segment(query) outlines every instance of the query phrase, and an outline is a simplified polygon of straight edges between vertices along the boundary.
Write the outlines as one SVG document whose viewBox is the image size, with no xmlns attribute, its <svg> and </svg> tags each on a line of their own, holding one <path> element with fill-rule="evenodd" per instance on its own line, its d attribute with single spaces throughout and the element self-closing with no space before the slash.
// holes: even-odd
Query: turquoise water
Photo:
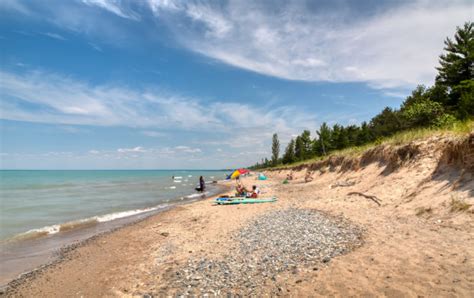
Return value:
<svg viewBox="0 0 474 298">
<path fill-rule="evenodd" d="M 67 227 L 77 226 L 81 223 L 93 221 L 104 222 L 158 209 L 178 201 L 198 197 L 194 190 L 198 183 L 199 176 L 203 175 L 206 181 L 221 180 L 225 178 L 225 171 L 174 170 L 115 170 L 41 171 L 1 170 L 0 175 L 0 240 L 37 233 L 54 234 Z M 209 185 L 208 189 L 212 192 L 216 189 Z M 171 176 L 182 177 L 173 180 Z"/>
</svg>

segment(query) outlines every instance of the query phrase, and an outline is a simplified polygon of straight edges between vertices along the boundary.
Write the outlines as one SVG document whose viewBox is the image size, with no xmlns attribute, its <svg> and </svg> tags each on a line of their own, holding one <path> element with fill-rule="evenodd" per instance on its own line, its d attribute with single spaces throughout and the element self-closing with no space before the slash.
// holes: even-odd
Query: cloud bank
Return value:
<svg viewBox="0 0 474 298">
<path fill-rule="evenodd" d="M 318 8 L 324 4 L 316 4 L 312 10 L 303 2 L 280 3 L 278 8 L 257 4 L 253 1 L 229 1 L 227 5 L 193 2 L 149 0 L 149 5 L 157 18 L 168 24 L 179 42 L 191 50 L 234 66 L 267 75 L 290 80 L 344 82 L 366 82 L 376 88 L 389 88 L 410 87 L 420 83 L 431 84 L 434 78 L 438 55 L 442 52 L 443 40 L 454 33 L 455 27 L 472 18 L 472 1 L 427 1 L 401 2 L 398 6 L 385 8 L 363 18 L 358 17 L 350 8 L 331 12 Z"/>
<path fill-rule="evenodd" d="M 273 132 L 278 131 L 284 139 L 305 128 L 314 128 L 317 124 L 315 114 L 308 114 L 296 108 L 287 106 L 272 108 L 235 102 L 217 101 L 210 103 L 202 99 L 189 98 L 154 89 L 138 90 L 111 85 L 94 85 L 58 74 L 37 71 L 18 74 L 2 71 L 0 75 L 2 79 L 2 97 L 0 101 L 1 113 L 0 118 L 10 120 L 67 125 L 117 126 L 137 128 L 141 134 L 151 137 L 167 136 L 166 130 L 219 134 L 228 136 L 218 142 L 237 147 L 262 144 L 268 140 Z M 174 149 L 191 152 L 192 148 L 183 146 Z"/>
<path fill-rule="evenodd" d="M 43 6 L 34 4 L 31 8 L 23 2 L 8 0 L 3 3 L 0 8 L 36 16 L 35 8 L 49 20 L 61 28 L 94 35 L 100 34 L 119 43 L 132 40 L 125 35 L 136 35 L 138 31 L 128 31 L 126 26 L 139 24 L 146 35 L 152 30 L 156 30 L 156 35 L 160 34 L 159 28 L 167 27 L 176 43 L 189 50 L 226 64 L 261 74 L 289 80 L 316 82 L 363 82 L 374 88 L 387 89 L 391 92 L 409 89 L 418 84 L 432 85 L 445 38 L 454 34 L 455 28 L 472 19 L 472 1 L 466 0 L 444 1 L 440 0 L 392 1 L 269 1 L 231 0 L 223 2 L 205 1 L 151 0 L 136 1 L 126 0 L 83 0 L 69 4 L 61 1 L 57 5 Z M 115 17 L 105 19 L 103 11 Z"/>
</svg>

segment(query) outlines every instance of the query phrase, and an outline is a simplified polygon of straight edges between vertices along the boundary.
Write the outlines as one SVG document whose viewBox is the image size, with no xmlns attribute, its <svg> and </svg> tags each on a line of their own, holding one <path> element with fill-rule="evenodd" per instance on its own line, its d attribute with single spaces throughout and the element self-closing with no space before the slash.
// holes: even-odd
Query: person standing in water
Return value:
<svg viewBox="0 0 474 298">
<path fill-rule="evenodd" d="M 199 181 L 199 187 L 195 189 L 198 191 L 203 192 L 205 191 L 205 182 L 203 176 L 200 176 Z"/>
</svg>

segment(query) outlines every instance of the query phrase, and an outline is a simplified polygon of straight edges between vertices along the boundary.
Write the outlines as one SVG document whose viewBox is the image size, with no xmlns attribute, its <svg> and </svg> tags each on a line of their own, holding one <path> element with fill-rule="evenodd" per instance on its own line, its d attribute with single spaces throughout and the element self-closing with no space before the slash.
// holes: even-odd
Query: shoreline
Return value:
<svg viewBox="0 0 474 298">
<path fill-rule="evenodd" d="M 86 237 L 76 240 L 69 241 L 68 243 L 60 245 L 56 248 L 50 249 L 43 256 L 45 261 L 40 263 L 32 269 L 28 269 L 19 273 L 9 275 L 16 275 L 16 277 L 4 277 L 5 282 L 0 283 L 0 294 L 12 286 L 15 287 L 45 270 L 58 264 L 67 259 L 67 254 L 76 249 L 85 245 L 90 242 L 125 228 L 132 226 L 168 211 L 181 206 L 212 198 L 213 199 L 227 192 L 229 188 L 221 182 L 216 182 L 216 189 L 211 196 L 198 196 L 186 199 L 183 198 L 168 202 L 163 208 L 158 208 L 154 210 L 121 218 L 106 222 L 97 222 L 92 228 L 102 227 L 102 231 L 96 233 L 94 232 L 87 233 L 87 226 L 61 232 L 65 234 L 40 235 L 34 238 L 28 239 L 18 239 L 12 238 L 0 244 L 5 248 L 10 246 L 17 247 L 22 247 L 26 244 L 30 245 L 32 241 L 47 241 L 46 237 L 58 237 L 57 243 L 68 242 L 61 238 L 68 238 L 68 233 L 77 234 L 84 234 Z"/>
<path fill-rule="evenodd" d="M 454 177 L 457 169 L 449 169 L 439 174 L 433 175 L 439 166 L 437 152 L 427 151 L 415 161 L 384 176 L 385 164 L 372 163 L 356 171 L 322 170 L 316 173 L 313 182 L 304 183 L 305 170 L 294 171 L 294 180 L 287 184 L 281 184 L 290 170 L 281 170 L 267 173 L 268 181 L 257 181 L 255 176 L 241 179 L 246 186 L 258 184 L 264 196 L 278 196 L 278 201 L 274 203 L 224 206 L 213 204 L 213 197 L 172 208 L 136 223 L 90 239 L 79 246 L 63 251 L 62 261 L 24 277 L 5 289 L 2 296 L 54 297 L 75 296 L 116 296 L 123 297 L 164 296 L 206 293 L 218 295 L 239 294 L 258 296 L 388 296 L 392 297 L 424 295 L 429 296 L 467 296 L 474 291 L 474 252 L 469 248 L 474 246 L 472 212 L 452 212 L 448 205 L 453 195 L 472 200 L 473 179 L 467 180 L 455 190 L 446 186 L 446 179 Z M 349 195 L 352 191 L 377 196 L 381 201 L 380 206 L 363 197 Z M 431 207 L 426 213 L 419 213 L 420 206 Z M 229 192 L 233 182 L 224 182 Z M 420 182 L 430 187 L 419 189 Z M 414 192 L 409 201 L 405 196 Z"/>
</svg>

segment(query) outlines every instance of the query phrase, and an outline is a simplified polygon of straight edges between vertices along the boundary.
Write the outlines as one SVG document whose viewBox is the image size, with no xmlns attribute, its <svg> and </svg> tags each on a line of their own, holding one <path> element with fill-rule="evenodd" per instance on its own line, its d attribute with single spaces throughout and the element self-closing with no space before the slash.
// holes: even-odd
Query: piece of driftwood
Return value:
<svg viewBox="0 0 474 298">
<path fill-rule="evenodd" d="M 379 206 L 381 206 L 380 200 L 375 196 L 373 195 L 367 195 L 363 193 L 359 192 L 351 192 L 346 195 L 357 195 L 362 196 L 373 201 L 374 202 Z"/>
<path fill-rule="evenodd" d="M 357 183 L 354 181 L 340 181 L 336 182 L 337 183 L 331 185 L 330 187 L 332 188 L 341 187 L 347 187 L 355 185 Z"/>
</svg>

